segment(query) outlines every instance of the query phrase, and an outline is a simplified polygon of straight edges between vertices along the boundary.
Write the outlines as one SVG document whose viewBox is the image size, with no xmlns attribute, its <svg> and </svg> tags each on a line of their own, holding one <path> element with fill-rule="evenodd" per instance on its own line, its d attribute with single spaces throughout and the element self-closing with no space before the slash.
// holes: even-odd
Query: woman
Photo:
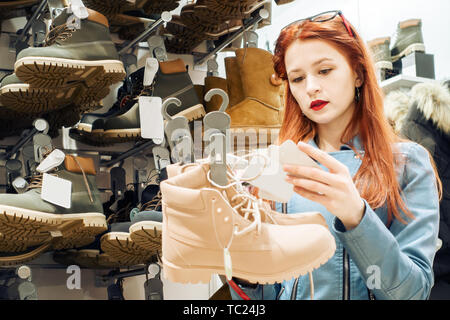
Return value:
<svg viewBox="0 0 450 320">
<path fill-rule="evenodd" d="M 318 162 L 324 170 L 295 166 L 284 166 L 288 181 L 294 185 L 295 194 L 287 204 L 287 212 L 321 211 L 337 243 L 336 253 L 328 262 L 313 272 L 312 284 L 307 275 L 275 285 L 251 285 L 240 279 L 234 279 L 238 286 L 230 290 L 234 299 L 249 297 L 253 299 L 309 299 L 314 284 L 314 299 L 427 299 L 433 283 L 432 264 L 436 249 L 439 215 L 439 198 L 441 184 L 429 153 L 418 144 L 400 139 L 393 131 L 383 114 L 383 97 L 377 82 L 373 65 L 363 41 L 338 10 L 294 22 L 282 30 L 276 44 L 274 59 L 276 75 L 287 82 L 286 110 L 279 138 L 281 143 L 289 139 L 298 142 L 298 147 Z"/>
</svg>

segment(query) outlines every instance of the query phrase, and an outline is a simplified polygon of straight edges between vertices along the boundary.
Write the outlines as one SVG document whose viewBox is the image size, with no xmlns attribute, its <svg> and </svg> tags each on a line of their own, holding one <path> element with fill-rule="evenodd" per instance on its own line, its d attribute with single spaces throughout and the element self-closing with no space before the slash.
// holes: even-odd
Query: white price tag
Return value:
<svg viewBox="0 0 450 320">
<path fill-rule="evenodd" d="M 157 59 L 155 58 L 147 58 L 146 61 L 144 74 L 143 85 L 146 86 L 150 86 L 153 82 L 153 80 L 159 68 L 159 64 Z"/>
<path fill-rule="evenodd" d="M 70 208 L 71 206 L 72 182 L 68 180 L 64 179 L 45 173 L 44 172 L 43 178 L 41 194 L 41 198 L 46 201 L 56 205 L 61 206 L 65 208 Z"/>
<path fill-rule="evenodd" d="M 164 121 L 161 110 L 162 110 L 162 99 L 158 97 L 141 96 L 138 101 L 139 107 L 140 120 L 141 130 L 141 134 L 142 138 L 149 139 L 153 139 L 159 141 L 164 139 Z"/>
<path fill-rule="evenodd" d="M 37 171 L 42 173 L 47 172 L 52 169 L 55 168 L 63 163 L 65 159 L 65 153 L 58 149 L 55 149 L 42 161 L 36 169 Z"/>
</svg>

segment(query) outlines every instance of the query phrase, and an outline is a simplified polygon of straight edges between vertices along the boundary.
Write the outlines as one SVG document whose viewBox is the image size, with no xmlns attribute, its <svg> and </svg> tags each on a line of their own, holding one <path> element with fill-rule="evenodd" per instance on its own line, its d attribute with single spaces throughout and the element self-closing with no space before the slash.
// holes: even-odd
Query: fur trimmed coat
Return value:
<svg viewBox="0 0 450 320">
<path fill-rule="evenodd" d="M 385 111 L 386 115 L 397 115 L 396 121 L 396 126 L 400 135 L 410 140 L 417 142 L 423 146 L 430 152 L 434 159 L 442 183 L 443 191 L 442 199 L 440 203 L 440 226 L 439 237 L 442 241 L 442 247 L 437 251 L 434 262 L 434 272 L 436 280 L 442 278 L 446 278 L 450 283 L 450 91 L 448 86 L 434 83 L 423 83 L 415 85 L 408 93 L 398 91 L 388 94 L 385 101 Z M 393 108 L 398 108 L 397 112 Z"/>
</svg>

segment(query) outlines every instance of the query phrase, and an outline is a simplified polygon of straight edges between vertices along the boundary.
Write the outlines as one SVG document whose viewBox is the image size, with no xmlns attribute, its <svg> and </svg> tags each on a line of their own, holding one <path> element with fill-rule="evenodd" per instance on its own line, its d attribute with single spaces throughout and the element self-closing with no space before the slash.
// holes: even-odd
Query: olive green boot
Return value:
<svg viewBox="0 0 450 320">
<path fill-rule="evenodd" d="M 0 194 L 0 233 L 10 241 L 21 241 L 25 247 L 32 247 L 42 245 L 47 245 L 57 250 L 75 247 L 82 247 L 94 241 L 96 235 L 107 230 L 107 226 L 99 191 L 96 185 L 95 176 L 96 172 L 93 159 L 66 155 L 62 164 L 46 172 L 63 179 L 71 181 L 71 204 L 69 209 L 46 201 L 41 198 L 43 174 L 34 176 L 27 191 L 20 194 Z"/>
<path fill-rule="evenodd" d="M 422 24 L 421 19 L 410 19 L 398 23 L 396 34 L 396 38 L 391 50 L 392 61 L 394 62 L 405 56 L 410 54 L 415 51 L 425 52 L 425 47 L 421 28 Z"/>
<path fill-rule="evenodd" d="M 393 68 L 391 53 L 389 48 L 390 44 L 390 37 L 384 37 L 382 38 L 377 38 L 372 40 L 368 42 L 368 46 L 377 69 L 387 69 L 392 70 Z"/>
<path fill-rule="evenodd" d="M 78 20 L 65 9 L 53 22 L 53 26 L 47 36 L 46 47 L 32 47 L 22 50 L 18 55 L 14 66 L 17 77 L 23 82 L 39 88 L 51 88 L 61 90 L 78 90 L 80 86 L 85 86 L 98 93 L 94 100 L 98 101 L 105 97 L 105 88 L 109 88 L 110 85 L 120 81 L 126 76 L 123 64 L 119 59 L 115 46 L 110 36 L 108 21 L 105 16 L 95 11 L 88 9 L 89 16 L 85 19 Z"/>
</svg>

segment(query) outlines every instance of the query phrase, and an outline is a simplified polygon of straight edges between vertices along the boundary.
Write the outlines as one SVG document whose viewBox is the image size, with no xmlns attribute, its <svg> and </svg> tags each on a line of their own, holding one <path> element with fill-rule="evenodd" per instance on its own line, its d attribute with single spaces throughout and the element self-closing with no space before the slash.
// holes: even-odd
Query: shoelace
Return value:
<svg viewBox="0 0 450 320">
<path fill-rule="evenodd" d="M 50 46 L 59 41 L 63 42 L 70 38 L 75 30 L 74 24 L 76 23 L 75 19 L 73 19 L 70 24 L 70 26 L 67 22 L 61 25 L 57 26 L 53 26 L 48 32 L 44 41 L 44 47 Z"/>
<path fill-rule="evenodd" d="M 42 188 L 43 178 L 43 173 L 35 173 L 31 178 L 31 179 L 30 183 L 26 190 L 36 189 L 37 188 Z M 78 166 L 81 170 L 86 188 L 88 192 L 89 200 L 90 198 L 91 203 L 94 202 L 91 190 L 89 186 L 86 175 L 83 168 L 76 157 L 74 156 L 70 156 L 74 159 Z M 49 149 L 47 149 L 43 154 L 44 158 L 50 154 L 53 150 L 53 148 Z M 47 171 L 47 173 L 57 177 L 58 175 L 55 173 L 48 173 Z M 58 168 L 55 168 L 50 171 L 57 172 Z"/>
<path fill-rule="evenodd" d="M 161 191 L 157 191 L 159 192 L 149 201 L 142 205 L 142 206 L 140 209 L 140 211 L 145 211 L 149 209 L 152 210 L 154 210 L 160 206 L 162 201 L 162 196 Z"/>
<path fill-rule="evenodd" d="M 262 199 L 259 199 L 249 193 L 243 185 L 243 182 L 249 182 L 261 176 L 264 170 L 270 163 L 270 159 L 264 155 L 257 153 L 253 153 L 242 157 L 234 156 L 241 160 L 258 156 L 262 157 L 265 161 L 264 165 L 256 175 L 252 177 L 244 179 L 236 175 L 233 171 L 234 168 L 239 161 L 236 161 L 233 167 L 227 166 L 227 175 L 232 182 L 226 186 L 222 186 L 214 182 L 210 176 L 211 171 L 209 170 L 207 174 L 207 178 L 210 183 L 217 188 L 225 190 L 234 186 L 236 187 L 238 193 L 230 199 L 231 204 L 238 199 L 242 199 L 242 201 L 232 207 L 237 212 L 244 213 L 244 218 L 250 221 L 249 216 L 251 214 L 253 219 L 252 223 L 243 229 L 239 231 L 234 219 L 234 215 L 232 215 L 233 219 L 232 223 L 234 227 L 232 235 L 228 244 L 225 247 L 220 240 L 216 228 L 214 228 L 216 239 L 220 245 L 220 246 L 224 248 L 224 263 L 227 280 L 232 281 L 232 261 L 229 249 L 232 243 L 234 236 L 238 236 L 243 235 L 255 229 L 259 236 L 261 229 L 261 212 L 271 219 L 273 223 L 277 224 L 277 223 L 271 213 L 263 206 Z M 314 298 L 314 285 L 312 272 L 309 272 L 310 290 L 311 294 L 310 296 L 312 301 Z M 212 200 L 212 212 L 215 213 L 215 200 Z M 212 214 L 214 226 L 216 227 L 215 214 Z"/>
</svg>

